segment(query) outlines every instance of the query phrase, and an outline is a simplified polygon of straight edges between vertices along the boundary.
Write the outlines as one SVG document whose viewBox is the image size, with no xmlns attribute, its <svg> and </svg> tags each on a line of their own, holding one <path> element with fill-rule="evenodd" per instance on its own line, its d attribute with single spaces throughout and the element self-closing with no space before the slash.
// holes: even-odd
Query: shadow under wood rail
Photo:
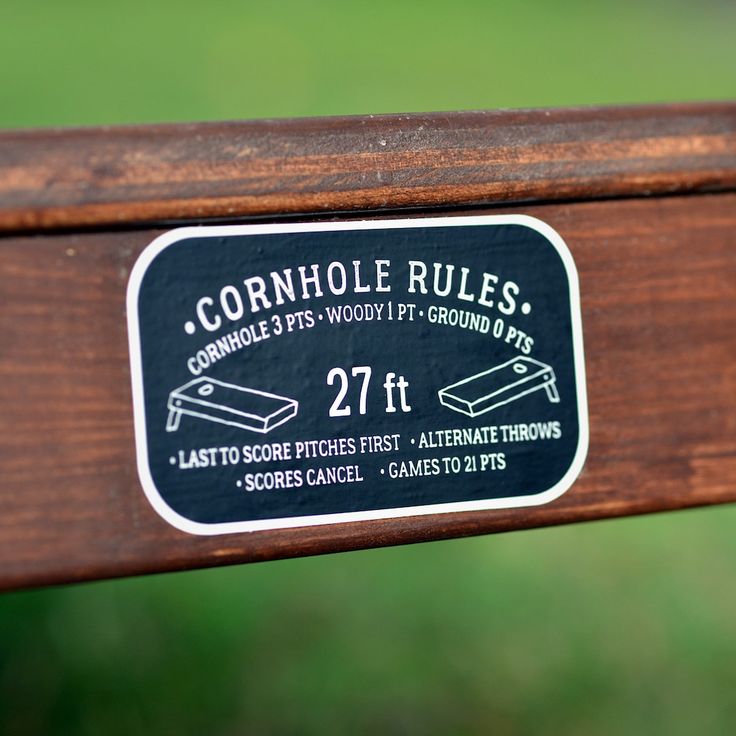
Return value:
<svg viewBox="0 0 736 736">
<path fill-rule="evenodd" d="M 0 589 L 289 557 L 453 537 L 736 501 L 736 103 L 618 108 L 485 112 L 66 130 L 9 131 L 0 135 Z M 562 497 L 544 506 L 456 513 L 202 537 L 184 533 L 163 521 L 146 499 L 137 476 L 125 294 L 133 264 L 167 219 L 197 226 L 213 216 L 243 221 L 258 216 L 392 212 L 407 207 L 459 214 L 463 205 L 480 214 L 531 214 L 552 226 L 568 244 L 579 273 L 591 444 L 580 478 Z"/>
</svg>

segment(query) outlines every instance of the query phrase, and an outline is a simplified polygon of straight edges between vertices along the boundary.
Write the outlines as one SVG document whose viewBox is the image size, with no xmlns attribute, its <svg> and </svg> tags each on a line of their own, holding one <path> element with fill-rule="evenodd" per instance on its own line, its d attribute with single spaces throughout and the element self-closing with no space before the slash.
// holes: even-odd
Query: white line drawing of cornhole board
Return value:
<svg viewBox="0 0 736 736">
<path fill-rule="evenodd" d="M 170 392 L 167 404 L 169 412 L 166 428 L 167 433 L 177 431 L 183 414 L 264 434 L 288 421 L 298 413 L 298 401 L 287 397 L 223 382 L 215 379 L 200 377 Z"/>
<path fill-rule="evenodd" d="M 504 363 L 450 385 L 438 391 L 441 404 L 453 410 L 471 417 L 476 417 L 541 389 L 545 389 L 550 402 L 559 403 L 560 399 L 556 384 L 556 377 L 551 366 L 529 357 L 519 356 Z"/>
</svg>

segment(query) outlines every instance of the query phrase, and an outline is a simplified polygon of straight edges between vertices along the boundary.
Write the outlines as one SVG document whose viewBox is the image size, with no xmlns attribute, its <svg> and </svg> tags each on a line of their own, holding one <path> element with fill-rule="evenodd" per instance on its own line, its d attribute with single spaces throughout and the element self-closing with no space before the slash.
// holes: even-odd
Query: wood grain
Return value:
<svg viewBox="0 0 736 736">
<path fill-rule="evenodd" d="M 484 533 L 732 501 L 736 500 L 736 193 L 523 206 L 502 210 L 539 216 L 558 230 L 571 248 L 580 273 L 591 428 L 590 454 L 581 478 L 564 496 L 547 506 L 203 538 L 177 531 L 156 514 L 144 496 L 136 476 L 125 310 L 126 281 L 137 255 L 159 232 L 152 230 L 32 235 L 0 238 L 0 468 L 0 587 L 9 588 L 275 558 Z M 712 122 L 705 137 L 726 134 Z M 38 213 L 37 224 L 60 221 Z M 131 202 L 144 191 L 131 185 Z M 151 202 L 159 184 L 151 184 Z"/>
<path fill-rule="evenodd" d="M 580 199 L 736 189 L 736 102 L 682 105 L 401 115 L 108 128 L 0 132 L 0 230 L 11 231 L 110 226 L 210 217 L 270 216 L 286 214 L 478 205 L 508 201 Z"/>
</svg>

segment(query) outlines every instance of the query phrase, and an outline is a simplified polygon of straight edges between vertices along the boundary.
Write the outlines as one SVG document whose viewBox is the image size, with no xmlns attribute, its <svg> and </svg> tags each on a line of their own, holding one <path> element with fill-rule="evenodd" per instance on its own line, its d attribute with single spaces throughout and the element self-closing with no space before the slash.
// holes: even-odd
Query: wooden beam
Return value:
<svg viewBox="0 0 736 736">
<path fill-rule="evenodd" d="M 425 114 L 131 127 L 0 132 L 0 230 L 13 231 L 112 226 L 219 217 L 224 218 L 416 208 L 443 208 L 513 201 L 581 199 L 736 189 L 736 102 L 658 106 Z"/>
<path fill-rule="evenodd" d="M 557 501 L 538 507 L 204 537 L 179 532 L 156 514 L 142 492 L 136 473 L 125 308 L 126 283 L 137 254 L 161 231 L 148 229 L 5 236 L 0 242 L 0 587 L 11 588 L 328 552 L 453 537 L 736 501 L 736 192 L 715 194 L 515 206 L 501 211 L 535 215 L 560 232 L 573 253 L 580 276 L 590 418 L 590 451 L 580 480 Z M 478 171 L 496 171 L 494 181 L 500 182 L 508 165 L 513 182 L 501 197 L 560 194 L 641 193 L 659 180 L 667 190 L 734 183 L 733 105 L 678 117 L 680 128 L 664 125 L 664 138 L 679 140 L 679 156 L 647 156 L 640 140 L 654 136 L 654 111 L 627 112 L 626 123 L 599 121 L 600 113 L 568 112 L 580 122 L 564 133 L 556 123 L 557 141 L 541 134 L 541 114 L 511 114 L 517 126 L 530 125 L 549 148 L 536 180 L 533 163 L 516 163 L 508 148 L 502 163 L 492 164 L 494 148 L 483 149 Z M 145 157 L 177 157 L 173 138 L 154 146 L 155 134 L 113 132 L 107 148 L 105 132 L 28 134 L 17 155 L 16 195 L 3 190 L 4 226 L 32 228 L 110 222 L 118 206 L 128 220 L 148 216 L 196 217 L 205 201 L 223 204 L 223 199 L 203 197 L 220 163 L 207 164 L 213 149 L 206 144 L 188 169 L 196 181 L 169 185 L 177 193 L 167 204 L 165 176 L 141 165 L 126 186 L 130 147 Z M 243 175 L 260 194 L 244 195 L 236 204 L 250 213 L 317 206 L 320 187 L 325 187 L 325 208 L 377 202 L 376 172 L 384 169 L 363 163 L 366 186 L 359 188 L 360 161 L 352 158 L 345 175 L 328 171 L 329 156 L 299 177 L 297 162 L 311 155 L 306 130 L 318 130 L 320 123 L 302 121 L 292 162 L 282 178 L 275 169 L 257 184 Z M 441 187 L 443 175 L 456 182 L 473 167 L 451 174 L 451 165 L 431 175 L 432 159 L 425 156 L 425 170 L 404 173 L 404 183 L 384 190 L 386 207 L 413 202 L 456 204 L 464 197 L 457 184 Z M 617 128 L 620 137 L 605 150 L 622 150 L 621 158 L 586 164 L 595 175 L 576 185 L 553 153 L 565 139 L 574 150 L 575 135 L 600 140 Z M 76 146 L 84 165 L 65 176 L 62 168 L 23 175 L 33 136 L 60 141 L 56 147 L 70 162 Z M 81 184 L 98 148 L 121 157 L 115 172 L 100 170 L 85 195 Z M 279 146 L 287 162 L 286 123 L 269 139 L 267 124 L 253 124 L 263 146 Z M 432 139 L 442 164 L 458 153 L 448 143 L 454 134 L 448 117 L 445 135 Z M 353 147 L 368 146 L 357 133 L 358 123 L 335 122 L 338 139 L 352 129 Z M 434 182 L 423 201 L 413 189 L 414 178 Z M 365 127 L 398 131 L 403 124 L 394 117 Z M 490 126 L 479 125 L 468 134 L 479 149 Z M 180 161 L 191 155 L 196 135 L 192 127 Z M 628 139 L 639 135 L 639 156 L 629 157 Z M 227 151 L 227 126 L 222 126 L 217 151 Z M 399 143 L 406 156 L 415 151 L 408 137 Z M 616 183 L 615 170 L 631 172 L 625 184 Z M 490 119 L 479 114 L 456 118 L 469 121 Z M 482 197 L 495 196 L 487 181 Z M 230 180 L 221 191 L 234 191 Z"/>
</svg>

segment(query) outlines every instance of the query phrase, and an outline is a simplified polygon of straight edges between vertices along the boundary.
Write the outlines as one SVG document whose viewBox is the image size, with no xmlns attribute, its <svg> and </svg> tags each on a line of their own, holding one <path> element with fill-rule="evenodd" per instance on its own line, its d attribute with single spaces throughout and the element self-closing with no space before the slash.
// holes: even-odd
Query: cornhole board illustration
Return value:
<svg viewBox="0 0 736 736">
<path fill-rule="evenodd" d="M 544 388 L 551 403 L 559 403 L 560 399 L 556 384 L 556 378 L 552 367 L 540 361 L 528 357 L 518 356 L 504 363 L 466 378 L 442 389 L 438 393 L 440 401 L 444 406 L 471 417 L 476 417 Z"/>
<path fill-rule="evenodd" d="M 275 394 L 227 383 L 215 379 L 199 377 L 171 391 L 167 404 L 169 411 L 166 427 L 167 432 L 177 431 L 183 414 L 264 434 L 288 421 L 297 414 L 299 404 L 296 400 Z"/>
</svg>

